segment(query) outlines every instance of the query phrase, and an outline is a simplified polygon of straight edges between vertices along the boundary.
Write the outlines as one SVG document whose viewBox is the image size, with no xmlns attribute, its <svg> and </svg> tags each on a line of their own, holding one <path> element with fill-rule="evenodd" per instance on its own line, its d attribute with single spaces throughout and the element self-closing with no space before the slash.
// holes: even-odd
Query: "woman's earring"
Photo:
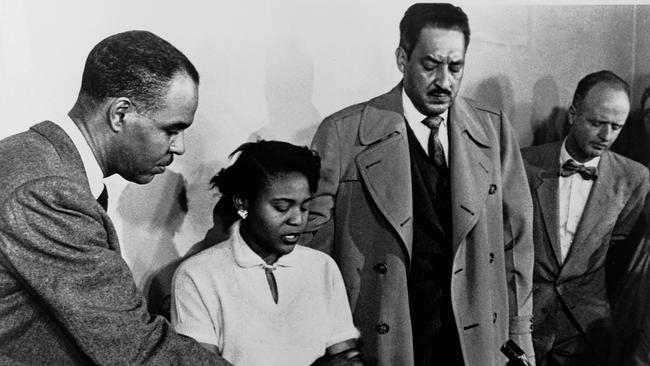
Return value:
<svg viewBox="0 0 650 366">
<path fill-rule="evenodd" d="M 241 208 L 237 210 L 237 214 L 242 218 L 240 219 L 246 219 L 248 215 L 248 211 L 245 209 Z"/>
</svg>

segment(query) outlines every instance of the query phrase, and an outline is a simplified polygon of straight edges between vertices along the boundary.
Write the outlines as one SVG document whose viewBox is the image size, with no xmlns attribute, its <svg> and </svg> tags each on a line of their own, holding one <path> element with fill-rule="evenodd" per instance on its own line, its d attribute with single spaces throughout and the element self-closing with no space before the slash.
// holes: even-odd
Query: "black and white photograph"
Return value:
<svg viewBox="0 0 650 366">
<path fill-rule="evenodd" d="M 0 221 L 0 365 L 449 366 L 650 366 L 650 1 L 527 0 L 435 2 L 348 0 L 153 1 L 0 0 Z"/>
</svg>

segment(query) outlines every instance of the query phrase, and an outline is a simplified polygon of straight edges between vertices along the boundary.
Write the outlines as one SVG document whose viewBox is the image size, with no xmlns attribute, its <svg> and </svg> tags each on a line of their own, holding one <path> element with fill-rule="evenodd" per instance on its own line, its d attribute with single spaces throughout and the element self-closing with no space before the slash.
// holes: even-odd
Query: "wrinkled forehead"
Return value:
<svg viewBox="0 0 650 366">
<path fill-rule="evenodd" d="M 601 111 L 605 112 L 628 113 L 630 108 L 630 101 L 626 91 L 619 87 L 603 83 L 593 86 L 588 92 L 583 103 L 585 110 Z"/>
<path fill-rule="evenodd" d="M 431 55 L 439 53 L 443 53 L 447 56 L 452 55 L 456 58 L 463 58 L 465 54 L 466 49 L 462 32 L 458 30 L 435 27 L 425 27 L 420 31 L 420 35 L 416 44 L 415 43 L 414 51 L 420 54 Z"/>
<path fill-rule="evenodd" d="M 150 113 L 151 117 L 157 120 L 169 123 L 183 123 L 188 125 L 192 123 L 198 104 L 198 85 L 192 79 L 187 76 L 177 76 L 170 82 L 166 93 L 162 96 L 158 107 Z"/>
</svg>

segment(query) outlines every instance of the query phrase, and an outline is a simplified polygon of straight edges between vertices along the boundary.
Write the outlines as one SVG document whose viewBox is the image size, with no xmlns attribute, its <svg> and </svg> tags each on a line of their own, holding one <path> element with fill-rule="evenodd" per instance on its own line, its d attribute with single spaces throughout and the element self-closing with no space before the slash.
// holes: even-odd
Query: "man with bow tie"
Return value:
<svg viewBox="0 0 650 366">
<path fill-rule="evenodd" d="M 532 203 L 516 138 L 504 112 L 458 96 L 470 34 L 467 16 L 461 9 L 450 4 L 415 4 L 407 10 L 400 24 L 400 42 L 395 53 L 397 66 L 403 76 L 401 82 L 389 92 L 363 103 L 349 107 L 325 119 L 319 127 L 312 145 L 322 156 L 321 180 L 310 210 L 310 230 L 318 230 L 310 245 L 331 254 L 341 269 L 347 288 L 355 322 L 362 332 L 362 353 L 368 364 L 381 366 L 446 365 L 487 366 L 505 365 L 506 360 L 498 348 L 508 339 L 514 339 L 531 358 L 533 354 L 531 334 L 533 249 L 532 236 Z"/>
<path fill-rule="evenodd" d="M 534 325 L 533 338 L 538 365 L 606 365 L 611 319 L 606 282 L 605 265 L 609 248 L 624 243 L 639 219 L 648 190 L 649 171 L 641 165 L 609 150 L 623 127 L 630 111 L 629 88 L 627 83 L 611 71 L 600 71 L 586 76 L 578 84 L 569 112 L 570 132 L 564 141 L 524 149 L 523 153 L 534 206 L 535 269 L 534 274 Z"/>
</svg>

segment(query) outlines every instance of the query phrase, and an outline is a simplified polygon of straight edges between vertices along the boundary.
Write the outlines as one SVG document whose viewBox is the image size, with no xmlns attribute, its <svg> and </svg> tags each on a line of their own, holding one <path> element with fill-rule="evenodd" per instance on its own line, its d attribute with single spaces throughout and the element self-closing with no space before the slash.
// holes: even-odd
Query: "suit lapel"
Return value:
<svg viewBox="0 0 650 366">
<path fill-rule="evenodd" d="M 359 134 L 360 143 L 369 147 L 356 157 L 357 168 L 369 193 L 379 210 L 398 234 L 410 259 L 412 251 L 413 225 L 412 215 L 413 210 L 411 172 L 409 151 L 406 128 L 401 99 L 401 83 L 388 93 L 370 101 L 362 113 Z"/>
<path fill-rule="evenodd" d="M 488 156 L 490 144 L 481 123 L 481 117 L 459 96 L 450 110 L 448 127 L 450 146 L 449 162 L 450 166 L 453 249 L 455 253 L 460 244 L 478 221 L 482 209 L 485 204 L 485 198 L 488 194 L 491 170 L 494 169 Z"/>
<path fill-rule="evenodd" d="M 610 153 L 602 154 L 599 164 L 599 173 L 598 178 L 594 181 L 577 228 L 575 236 L 565 262 L 565 267 L 569 267 L 572 261 L 584 259 L 586 257 L 582 254 L 593 251 L 593 246 L 601 245 L 601 241 L 597 239 L 593 239 L 591 235 L 602 236 L 596 225 L 601 222 L 604 214 L 603 210 L 614 202 L 616 194 L 613 189 L 616 185 L 610 159 Z"/>
<path fill-rule="evenodd" d="M 558 266 L 562 266 L 561 247 L 559 236 L 559 158 L 561 143 L 553 144 L 550 152 L 544 157 L 545 159 L 542 165 L 543 169 L 538 172 L 536 179 L 537 181 L 535 191 L 547 234 L 557 261 Z"/>
<path fill-rule="evenodd" d="M 92 194 L 90 187 L 80 154 L 71 139 L 60 126 L 50 121 L 45 121 L 31 127 L 30 129 L 41 135 L 49 141 L 55 149 L 63 162 L 72 169 L 65 172 L 70 178 L 79 182 L 87 189 L 87 194 L 92 198 Z M 115 230 L 111 223 L 105 226 L 109 238 L 107 242 L 110 249 L 120 253 L 120 248 Z M 110 222 L 107 215 L 106 219 Z"/>
</svg>

